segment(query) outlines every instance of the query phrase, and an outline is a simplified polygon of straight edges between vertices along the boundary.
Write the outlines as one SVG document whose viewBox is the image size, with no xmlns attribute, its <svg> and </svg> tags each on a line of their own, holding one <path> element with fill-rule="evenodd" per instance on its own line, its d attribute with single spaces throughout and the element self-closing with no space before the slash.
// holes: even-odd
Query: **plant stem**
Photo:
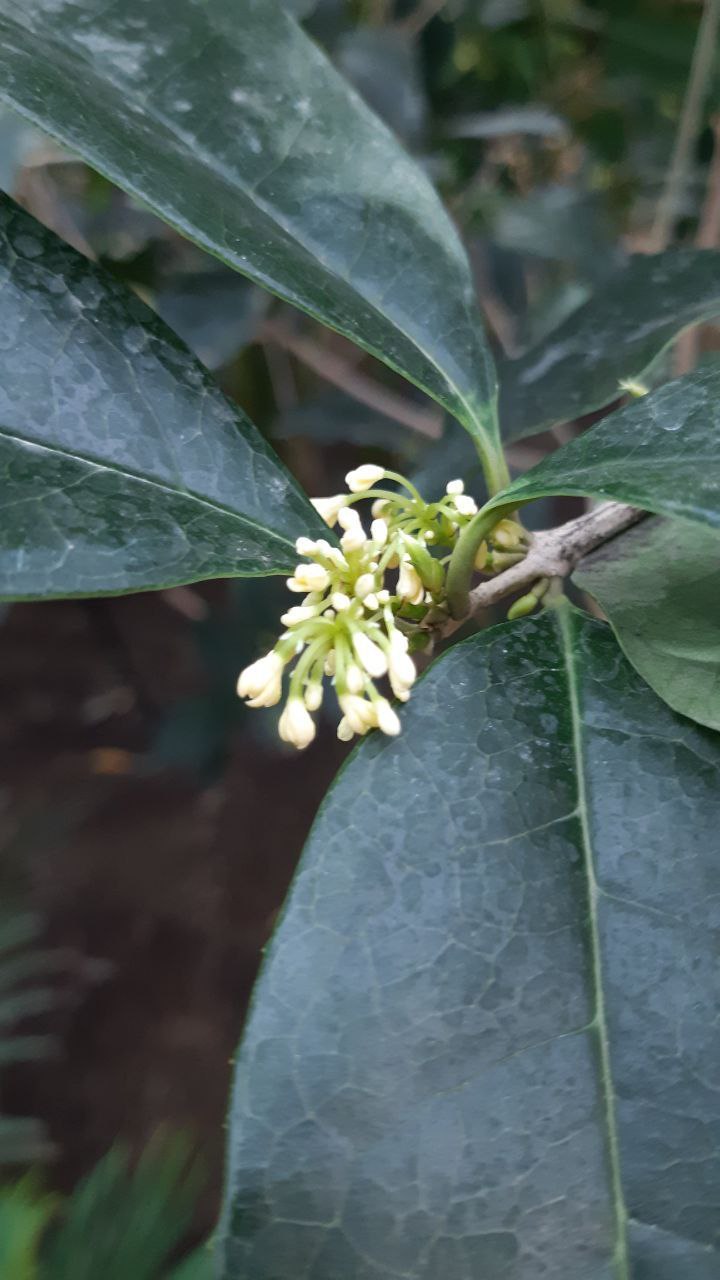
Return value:
<svg viewBox="0 0 720 1280">
<path fill-rule="evenodd" d="M 443 636 L 450 635 L 467 616 L 496 604 L 508 595 L 528 587 L 542 578 L 562 578 L 570 573 L 584 556 L 644 517 L 647 512 L 615 502 L 608 502 L 557 528 L 537 533 L 534 537 L 527 555 L 522 560 L 496 577 L 480 584 L 466 598 L 466 607 L 462 617 L 453 613 L 454 620 L 443 629 Z M 505 513 L 502 509 L 495 509 L 484 516 L 483 524 L 488 532 Z"/>
</svg>

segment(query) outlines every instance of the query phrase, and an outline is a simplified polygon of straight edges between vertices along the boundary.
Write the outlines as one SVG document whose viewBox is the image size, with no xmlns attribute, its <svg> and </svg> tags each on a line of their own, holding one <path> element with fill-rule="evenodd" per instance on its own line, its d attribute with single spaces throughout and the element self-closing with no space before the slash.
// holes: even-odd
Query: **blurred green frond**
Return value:
<svg viewBox="0 0 720 1280">
<path fill-rule="evenodd" d="M 190 1226 L 196 1201 L 205 1175 L 192 1157 L 190 1144 L 183 1136 L 152 1141 L 133 1170 L 126 1149 L 114 1146 L 77 1188 L 64 1206 L 61 1223 L 49 1234 L 42 1255 L 38 1280 L 145 1280 L 157 1280 Z M 203 1270 L 189 1271 L 181 1280 L 202 1280 Z"/>
<path fill-rule="evenodd" d="M 14 1184 L 0 1188 L 0 1280 L 37 1280 L 37 1257 L 40 1238 L 55 1207 L 56 1197 L 41 1192 L 33 1178 L 28 1176 Z"/>
<path fill-rule="evenodd" d="M 52 1005 L 52 994 L 49 988 L 36 984 L 35 979 L 48 969 L 48 955 L 36 947 L 39 930 L 38 919 L 33 913 L 4 910 L 0 916 L 0 1068 L 11 1063 L 32 1060 L 45 1055 L 53 1043 L 48 1036 L 33 1034 L 16 1034 L 13 1029 L 24 1020 L 44 1012 Z M 9 1118 L 2 1115 L 2 1093 L 0 1088 L 0 1165 L 27 1164 L 47 1157 L 50 1150 L 40 1122 L 29 1118 Z"/>
</svg>

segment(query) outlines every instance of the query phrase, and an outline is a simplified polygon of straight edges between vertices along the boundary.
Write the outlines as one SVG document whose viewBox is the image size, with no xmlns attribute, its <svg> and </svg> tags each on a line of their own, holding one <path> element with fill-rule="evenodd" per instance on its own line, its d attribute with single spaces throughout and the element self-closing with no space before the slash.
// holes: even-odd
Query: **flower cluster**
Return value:
<svg viewBox="0 0 720 1280">
<path fill-rule="evenodd" d="M 387 697 L 378 690 L 376 682 L 385 678 L 398 701 L 407 701 L 416 673 L 410 650 L 427 639 L 427 625 L 445 617 L 445 565 L 459 532 L 478 510 L 473 499 L 464 493 L 462 481 L 452 481 L 440 502 L 426 503 L 408 480 L 379 466 L 365 464 L 346 475 L 349 493 L 313 500 L 313 504 L 328 526 L 339 528 L 339 544 L 300 537 L 295 548 L 302 559 L 286 586 L 303 598 L 280 618 L 285 629 L 273 649 L 240 673 L 237 692 L 251 707 L 270 707 L 280 702 L 286 668 L 289 675 L 288 697 L 278 725 L 281 738 L 299 748 L 307 747 L 316 734 L 313 714 L 322 705 L 325 679 L 333 684 L 342 715 L 337 732 L 342 741 L 376 728 L 391 736 L 400 732 L 400 722 Z M 354 504 L 365 499 L 372 503 L 369 534 Z M 396 483 L 397 490 L 377 487 L 382 479 Z"/>
</svg>

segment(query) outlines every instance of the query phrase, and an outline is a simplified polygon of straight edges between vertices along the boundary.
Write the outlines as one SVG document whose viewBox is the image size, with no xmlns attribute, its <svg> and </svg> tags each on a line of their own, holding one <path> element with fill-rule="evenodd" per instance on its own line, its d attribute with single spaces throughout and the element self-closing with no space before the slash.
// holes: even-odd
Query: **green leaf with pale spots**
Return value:
<svg viewBox="0 0 720 1280">
<path fill-rule="evenodd" d="M 225 1280 L 479 1280 L 630 1280 L 706 1280 L 720 1273 L 718 1027 L 720 738 L 673 714 L 644 684 L 622 656 L 609 629 L 565 605 L 536 619 L 488 630 L 451 649 L 430 668 L 401 712 L 404 733 L 394 741 L 373 734 L 353 756 L 322 806 L 262 973 L 236 1068 L 224 1217 L 218 1237 L 218 1274 Z"/>
<path fill-rule="evenodd" d="M 99 6 L 91 0 L 0 0 L 0 97 L 57 138 L 179 230 L 236 269 L 347 336 L 410 379 L 454 413 L 491 453 L 498 453 L 494 370 L 475 299 L 468 261 L 455 230 L 426 176 L 281 6 L 269 0 L 175 0 L 169 21 L 167 0 L 112 0 Z"/>
<path fill-rule="evenodd" d="M 620 379 L 642 379 L 665 349 L 683 329 L 720 314 L 720 252 L 688 249 L 633 257 L 627 265 L 614 273 L 597 293 L 544 339 L 520 358 L 501 362 L 498 369 L 501 387 L 500 410 L 503 436 L 509 440 L 521 438 L 604 407 L 621 395 Z"/>
<path fill-rule="evenodd" d="M 0 510 L 0 597 L 14 599 L 121 593 L 221 576 L 249 576 L 285 572 L 295 563 L 294 538 L 327 528 L 249 420 L 227 401 L 195 358 L 136 297 L 49 232 L 6 197 L 0 196 L 0 469 L 4 495 Z"/>
<path fill-rule="evenodd" d="M 672 381 L 613 414 L 594 427 L 552 453 L 491 500 L 486 509 L 509 508 L 551 495 L 582 495 L 614 499 L 658 513 L 720 527 L 720 363 L 715 363 Z"/>
</svg>

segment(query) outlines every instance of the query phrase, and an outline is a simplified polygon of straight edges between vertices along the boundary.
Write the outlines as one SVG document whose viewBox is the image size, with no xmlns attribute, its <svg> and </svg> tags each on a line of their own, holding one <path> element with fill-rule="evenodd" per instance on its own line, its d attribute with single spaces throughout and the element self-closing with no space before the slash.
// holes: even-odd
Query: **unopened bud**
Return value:
<svg viewBox="0 0 720 1280">
<path fill-rule="evenodd" d="M 381 466 L 370 464 L 365 464 L 347 473 L 345 479 L 349 490 L 354 493 L 359 493 L 371 488 L 385 476 L 385 470 Z"/>
</svg>

